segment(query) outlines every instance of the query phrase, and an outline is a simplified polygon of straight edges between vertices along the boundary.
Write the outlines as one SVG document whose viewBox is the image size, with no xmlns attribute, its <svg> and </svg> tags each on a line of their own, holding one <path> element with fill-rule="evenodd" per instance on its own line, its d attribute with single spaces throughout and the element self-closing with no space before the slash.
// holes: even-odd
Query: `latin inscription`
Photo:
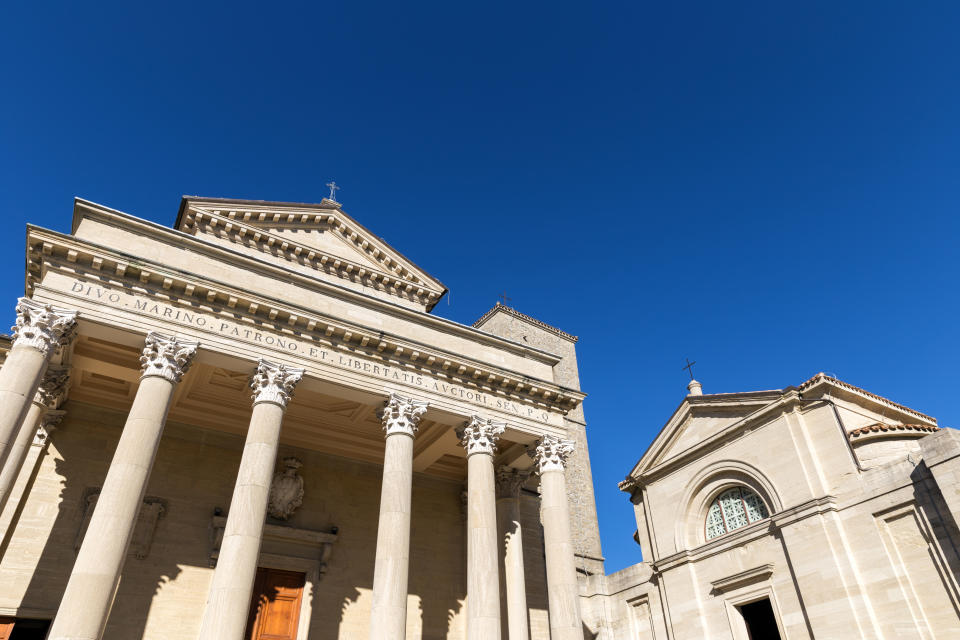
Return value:
<svg viewBox="0 0 960 640">
<path fill-rule="evenodd" d="M 258 344 L 300 355 L 322 363 L 359 372 L 388 381 L 409 386 L 422 388 L 465 401 L 542 422 L 549 422 L 549 414 L 539 409 L 526 406 L 476 390 L 438 380 L 391 365 L 333 351 L 329 348 L 267 331 L 250 328 L 209 315 L 177 308 L 147 298 L 96 286 L 77 280 L 71 285 L 71 292 L 103 303 L 168 320 L 174 323 L 190 326 L 228 336 L 253 344 Z"/>
</svg>

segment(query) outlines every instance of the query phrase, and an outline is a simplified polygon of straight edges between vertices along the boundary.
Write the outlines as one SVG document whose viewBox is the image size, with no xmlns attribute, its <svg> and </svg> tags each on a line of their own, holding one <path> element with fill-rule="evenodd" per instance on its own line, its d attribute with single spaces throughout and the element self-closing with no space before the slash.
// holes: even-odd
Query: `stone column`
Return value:
<svg viewBox="0 0 960 640">
<path fill-rule="evenodd" d="M 429 404 L 391 393 L 386 406 L 381 415 L 386 436 L 373 588 L 370 635 L 371 640 L 399 640 L 405 637 L 408 584 L 413 452 L 413 444 L 420 420 Z"/>
<path fill-rule="evenodd" d="M 40 462 L 51 436 L 66 412 L 58 410 L 48 410 L 43 416 L 24 452 L 20 471 L 13 481 L 7 496 L 5 505 L 0 513 L 0 540 L 4 540 L 13 525 L 17 524 L 15 520 L 21 503 Z"/>
<path fill-rule="evenodd" d="M 59 346 L 72 335 L 77 315 L 76 311 L 60 309 L 25 298 L 20 298 L 16 307 L 17 317 L 13 332 L 12 346 L 0 371 L 0 468 L 4 465 L 19 429 L 23 424 L 51 357 Z"/>
<path fill-rule="evenodd" d="M 510 640 L 529 640 L 529 632 L 523 554 L 523 541 L 520 517 L 520 491 L 530 473 L 502 466 L 496 471 L 496 505 L 498 526 L 499 556 L 502 580 L 501 596 L 506 614 L 501 625 L 504 637 Z"/>
<path fill-rule="evenodd" d="M 574 449 L 574 441 L 562 440 L 554 436 L 543 436 L 531 455 L 536 463 L 541 482 L 541 518 L 544 535 L 551 640 L 584 640 L 579 604 L 579 589 L 577 581 L 574 549 L 571 538 L 569 511 L 564 472 L 567 459 Z"/>
<path fill-rule="evenodd" d="M 501 640 L 500 602 L 498 559 L 498 537 L 496 515 L 494 469 L 493 459 L 497 441 L 505 429 L 503 424 L 473 416 L 467 424 L 458 430 L 457 434 L 466 451 L 468 468 L 467 567 L 467 640 Z"/>
<path fill-rule="evenodd" d="M 51 640 L 98 640 L 107 621 L 124 562 L 157 451 L 175 386 L 187 370 L 198 346 L 196 342 L 152 332 L 146 336 L 146 344 L 141 357 L 142 373 L 139 385 L 57 613 L 47 637 Z"/>
<path fill-rule="evenodd" d="M 13 486 L 17 479 L 37 430 L 48 411 L 58 404 L 65 392 L 69 377 L 68 368 L 50 366 L 45 373 L 23 422 L 18 429 L 14 440 L 10 447 L 8 456 L 0 471 L 0 513 L 9 499 Z M 57 422 L 63 416 L 57 416 Z"/>
<path fill-rule="evenodd" d="M 206 607 L 199 637 L 221 640 L 243 640 L 253 591 L 283 416 L 295 386 L 302 377 L 304 370 L 260 359 L 250 385 L 253 390 L 253 410 L 214 575 L 208 594 Z"/>
</svg>

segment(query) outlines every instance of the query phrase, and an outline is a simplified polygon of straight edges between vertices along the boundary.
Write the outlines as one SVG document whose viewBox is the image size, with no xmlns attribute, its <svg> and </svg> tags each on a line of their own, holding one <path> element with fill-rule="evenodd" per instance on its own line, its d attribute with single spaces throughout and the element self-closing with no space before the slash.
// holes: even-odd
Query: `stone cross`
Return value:
<svg viewBox="0 0 960 640">
<path fill-rule="evenodd" d="M 335 181 L 332 181 L 324 185 L 330 188 L 330 197 L 329 195 L 330 200 L 336 201 L 335 192 L 342 188 L 336 185 Z"/>
</svg>

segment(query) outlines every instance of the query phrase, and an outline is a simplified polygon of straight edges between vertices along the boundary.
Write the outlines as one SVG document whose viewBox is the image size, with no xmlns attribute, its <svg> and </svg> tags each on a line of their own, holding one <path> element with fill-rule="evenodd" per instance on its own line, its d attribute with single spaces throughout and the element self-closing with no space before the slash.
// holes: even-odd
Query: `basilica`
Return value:
<svg viewBox="0 0 960 640">
<path fill-rule="evenodd" d="M 706 394 L 696 381 L 619 487 L 636 518 L 637 565 L 609 575 L 604 572 L 576 353 L 577 336 L 499 303 L 470 326 L 431 313 L 447 288 L 331 200 L 313 204 L 185 197 L 170 228 L 82 199 L 75 200 L 70 234 L 27 226 L 24 296 L 8 302 L 17 322 L 0 347 L 0 640 L 442 640 L 614 640 L 960 638 L 960 436 L 929 416 L 824 374 L 778 390 Z"/>
</svg>

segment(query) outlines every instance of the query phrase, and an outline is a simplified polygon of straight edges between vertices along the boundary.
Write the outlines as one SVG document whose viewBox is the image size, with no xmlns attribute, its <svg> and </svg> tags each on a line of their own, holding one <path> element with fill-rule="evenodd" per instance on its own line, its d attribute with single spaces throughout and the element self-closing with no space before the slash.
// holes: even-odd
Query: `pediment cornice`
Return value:
<svg viewBox="0 0 960 640">
<path fill-rule="evenodd" d="M 342 279 L 359 281 L 366 286 L 395 296 L 414 300 L 430 311 L 447 289 L 440 281 L 428 274 L 329 201 L 316 205 L 284 203 L 250 203 L 239 201 L 185 198 L 178 221 L 178 229 L 192 235 L 208 234 L 291 261 L 309 266 L 316 270 Z M 270 231 L 284 228 L 335 234 L 345 245 L 365 258 L 367 262 L 361 262 Z"/>
<path fill-rule="evenodd" d="M 544 380 L 533 378 L 362 325 L 327 316 L 302 307 L 256 294 L 192 273 L 161 265 L 80 239 L 29 225 L 26 290 L 29 296 L 48 271 L 59 271 L 124 288 L 165 301 L 174 302 L 228 318 L 239 318 L 272 327 L 277 332 L 302 337 L 343 352 L 385 359 L 414 371 L 420 371 L 470 387 L 544 409 L 566 413 L 580 403 L 587 394 Z M 413 311 L 368 298 L 367 303 L 389 306 L 392 312 L 416 317 L 421 322 L 442 325 L 446 331 L 458 330 L 481 343 L 492 342 L 499 347 L 555 364 L 559 358 L 425 313 Z M 322 289 L 332 285 L 257 262 L 256 267 L 275 271 L 277 275 L 307 287 Z M 224 249 L 194 240 L 208 251 L 224 253 Z M 239 261 L 256 262 L 253 258 L 236 255 L 222 257 Z M 367 297 L 351 291 L 338 291 L 342 296 Z"/>
<path fill-rule="evenodd" d="M 630 490 L 634 487 L 641 486 L 701 456 L 728 441 L 770 420 L 772 416 L 787 409 L 800 400 L 799 395 L 792 391 L 785 394 L 778 392 L 760 392 L 756 394 L 741 394 L 745 397 L 740 401 L 733 398 L 737 393 L 725 398 L 720 393 L 718 399 L 707 396 L 689 396 L 684 400 L 644 454 L 621 484 L 621 490 Z M 745 412 L 740 419 L 712 435 L 681 451 L 673 451 L 672 447 L 679 439 L 684 430 L 699 412 L 720 408 L 731 409 L 736 407 Z"/>
</svg>

